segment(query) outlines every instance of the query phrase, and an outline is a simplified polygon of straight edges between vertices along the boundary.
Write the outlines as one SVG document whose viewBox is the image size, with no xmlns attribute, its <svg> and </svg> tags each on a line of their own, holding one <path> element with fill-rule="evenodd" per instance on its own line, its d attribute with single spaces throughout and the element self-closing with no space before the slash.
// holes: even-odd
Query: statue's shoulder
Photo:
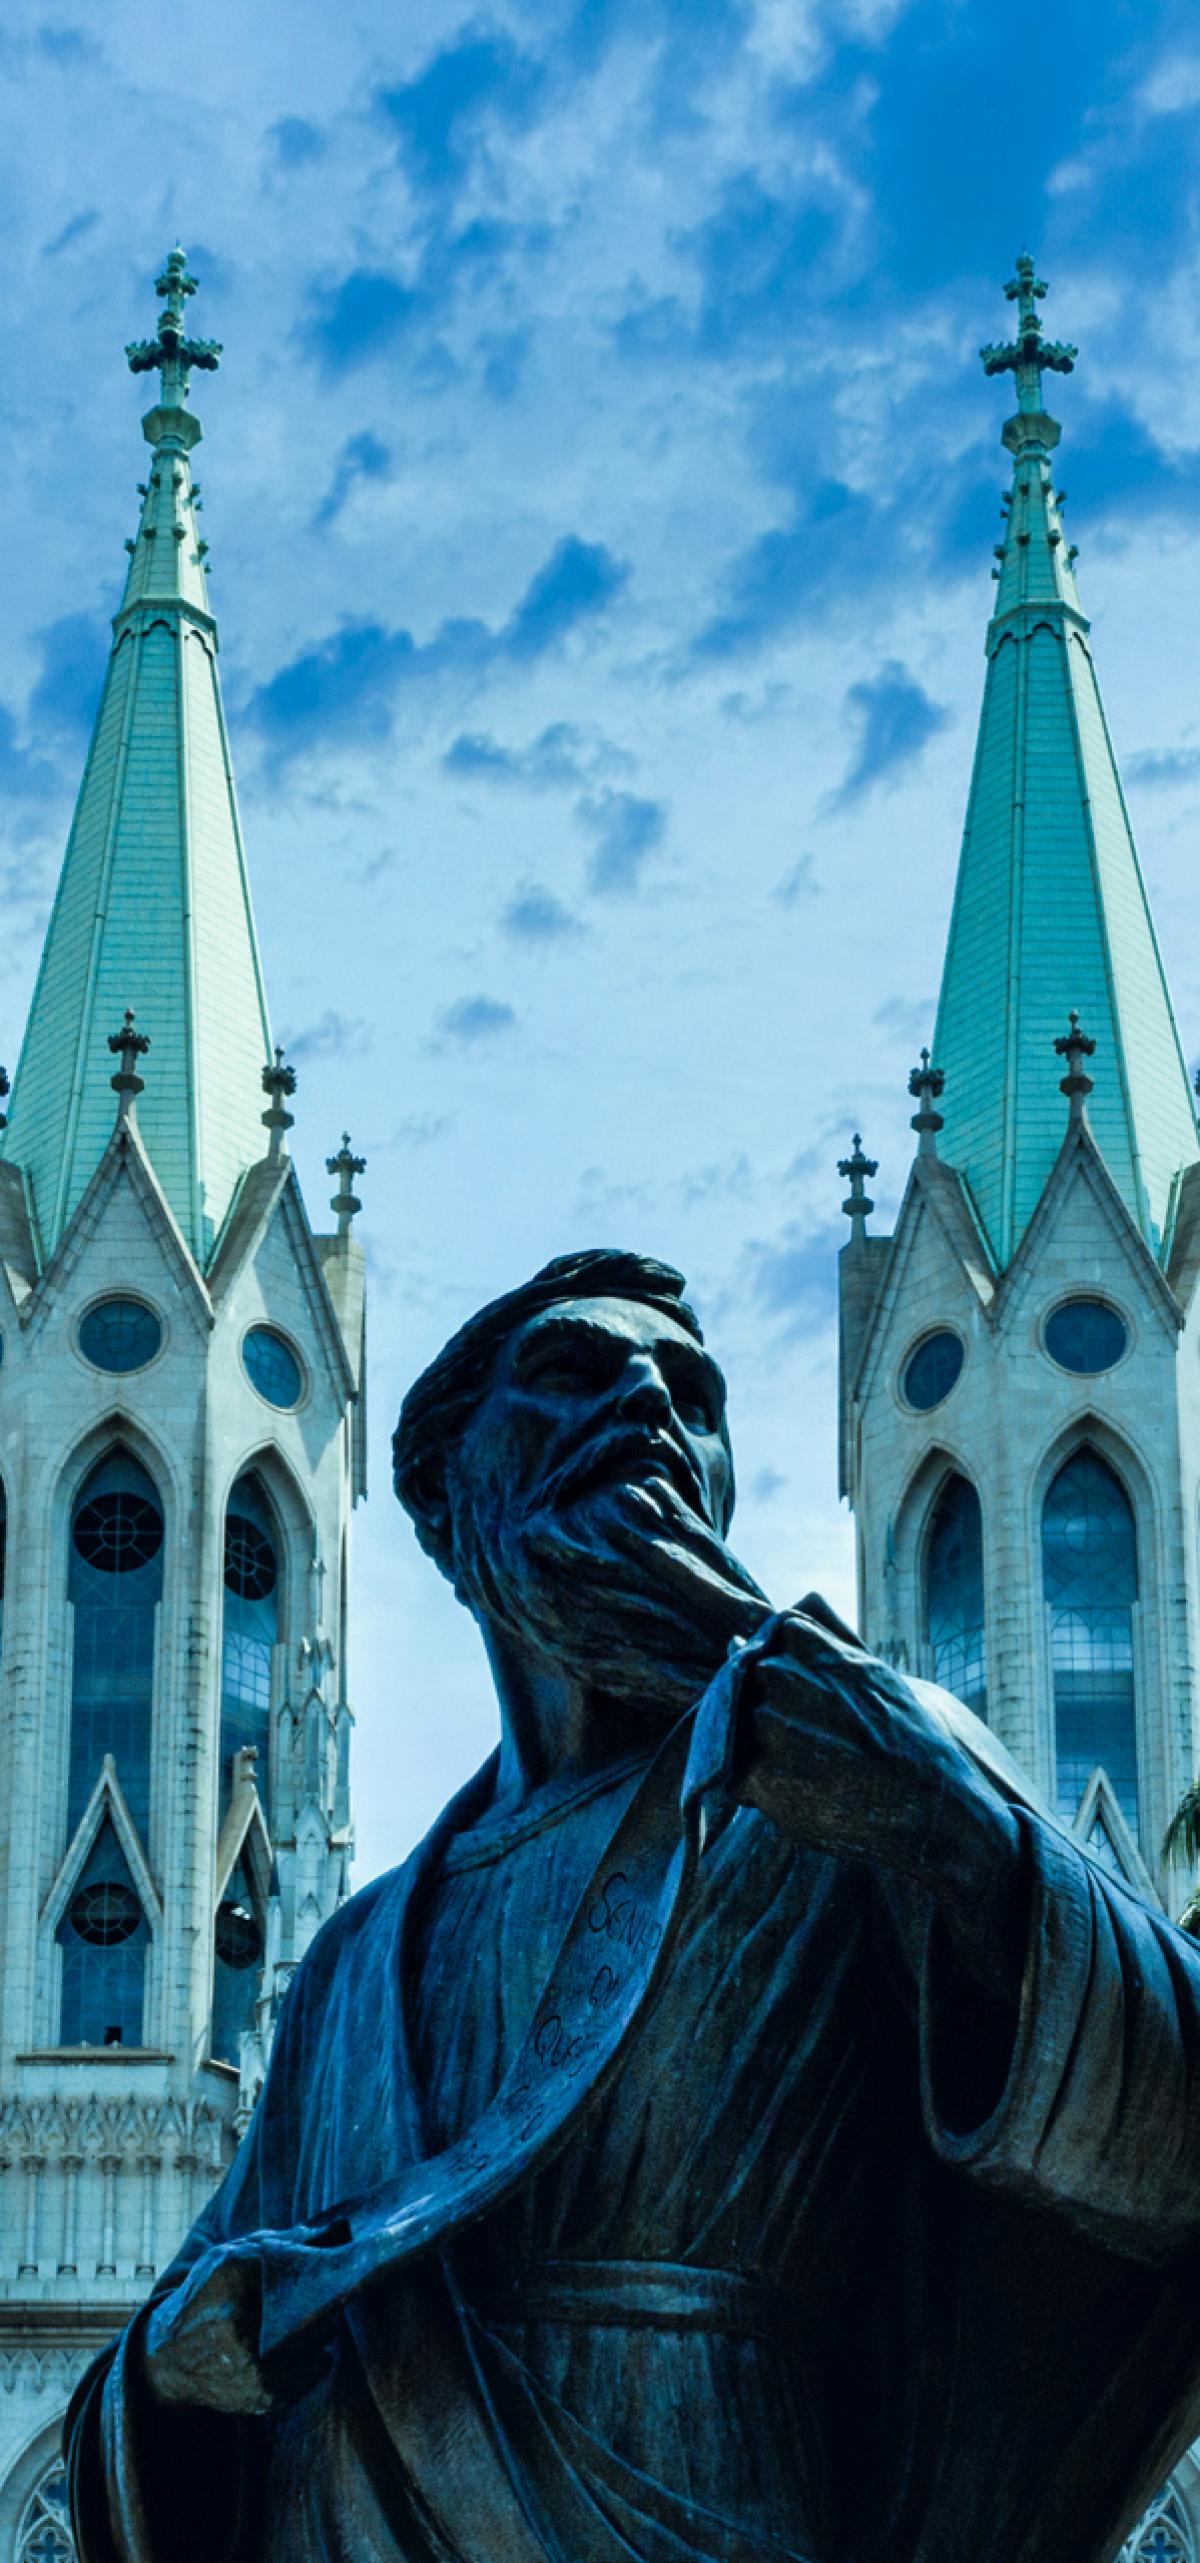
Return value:
<svg viewBox="0 0 1200 2563">
<path fill-rule="evenodd" d="M 294 1989 L 310 1997 L 321 1994 L 333 1975 L 367 1957 L 373 1959 L 379 1940 L 390 1933 L 397 1904 L 405 1895 L 413 1863 L 413 1858 L 371 1880 L 346 1899 L 322 1925 L 301 1961 L 294 1980 Z"/>
</svg>

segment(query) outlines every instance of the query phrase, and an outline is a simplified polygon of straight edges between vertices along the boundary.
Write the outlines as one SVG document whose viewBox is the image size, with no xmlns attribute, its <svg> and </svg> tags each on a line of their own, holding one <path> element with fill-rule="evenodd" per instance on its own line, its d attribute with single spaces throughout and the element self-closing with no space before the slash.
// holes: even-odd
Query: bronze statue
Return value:
<svg viewBox="0 0 1200 2563">
<path fill-rule="evenodd" d="M 734 1482 L 721 1379 L 672 1270 L 628 1254 L 565 1256 L 464 1327 L 407 1397 L 396 1436 L 396 1486 L 422 1541 L 478 1621 L 500 1700 L 501 1744 L 403 1868 L 368 1885 L 323 1929 L 288 1992 L 259 2109 L 227 2179 L 150 2301 L 80 2387 L 67 2424 L 74 2521 L 84 2563 L 837 2563 L 1101 2563 L 1200 2424 L 1200 1950 L 1108 1876 L 1037 1809 L 993 1738 L 959 1703 L 874 1661 L 816 1597 L 776 1615 L 726 1545 Z"/>
</svg>

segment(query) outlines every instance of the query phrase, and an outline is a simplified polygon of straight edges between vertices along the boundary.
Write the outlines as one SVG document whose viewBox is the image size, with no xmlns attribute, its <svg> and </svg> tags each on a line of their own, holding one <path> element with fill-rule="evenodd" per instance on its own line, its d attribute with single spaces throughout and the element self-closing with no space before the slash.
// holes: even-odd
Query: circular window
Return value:
<svg viewBox="0 0 1200 2563">
<path fill-rule="evenodd" d="M 156 1354 L 162 1341 L 162 1325 L 152 1311 L 140 1302 L 126 1297 L 114 1297 L 98 1303 L 85 1314 L 79 1329 L 79 1347 L 90 1364 L 109 1373 L 128 1373 L 144 1367 Z"/>
<path fill-rule="evenodd" d="M 93 1945 L 114 1946 L 132 1938 L 141 1920 L 141 1907 L 133 1890 L 120 1881 L 101 1881 L 81 1888 L 72 1899 L 68 1909 L 68 1920 L 79 1938 Z"/>
<path fill-rule="evenodd" d="M 215 1925 L 215 1944 L 217 1957 L 226 1965 L 238 1971 L 244 1971 L 260 1962 L 263 1946 L 262 1934 L 252 1910 L 244 1902 L 227 1900 L 218 1907 Z"/>
<path fill-rule="evenodd" d="M 116 1574 L 130 1572 L 150 1562 L 162 1546 L 163 1521 L 155 1506 L 135 1494 L 118 1491 L 99 1496 L 82 1506 L 75 1519 L 73 1530 L 74 1545 L 82 1558 L 93 1567 Z"/>
<path fill-rule="evenodd" d="M 228 1589 L 243 1599 L 259 1600 L 265 1598 L 274 1590 L 277 1580 L 277 1568 L 274 1550 L 268 1538 L 245 1516 L 231 1512 L 226 1521 L 224 1580 Z"/>
<path fill-rule="evenodd" d="M 1044 1337 L 1047 1352 L 1060 1367 L 1075 1374 L 1095 1375 L 1115 1366 L 1127 1348 L 1128 1336 L 1126 1325 L 1114 1309 L 1101 1300 L 1081 1297 L 1063 1303 L 1051 1313 L 1045 1324 Z"/>
<path fill-rule="evenodd" d="M 281 1409 L 292 1408 L 299 1402 L 303 1386 L 303 1377 L 298 1360 L 285 1339 L 268 1326 L 255 1326 L 248 1332 L 243 1345 L 243 1364 L 252 1385 L 266 1401 Z"/>
<path fill-rule="evenodd" d="M 903 1394 L 908 1404 L 919 1412 L 927 1412 L 939 1404 L 950 1392 L 956 1383 L 963 1367 L 964 1349 L 960 1338 L 949 1330 L 941 1330 L 926 1337 L 909 1358 L 903 1373 Z"/>
</svg>

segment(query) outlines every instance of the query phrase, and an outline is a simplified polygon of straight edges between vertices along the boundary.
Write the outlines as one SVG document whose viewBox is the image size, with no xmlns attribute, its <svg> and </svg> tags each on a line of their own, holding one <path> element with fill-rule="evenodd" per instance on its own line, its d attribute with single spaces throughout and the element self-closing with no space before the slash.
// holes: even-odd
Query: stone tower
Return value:
<svg viewBox="0 0 1200 2563">
<path fill-rule="evenodd" d="M 54 2563 L 70 2555 L 56 2445 L 70 2382 L 150 2284 L 224 2170 L 254 2096 L 278 1995 L 313 1933 L 346 1890 L 350 1832 L 345 1654 L 349 1514 L 363 1487 L 363 1270 L 349 1141 L 334 1157 L 336 1232 L 314 1236 L 286 1146 L 295 1076 L 271 1044 L 221 697 L 192 459 L 202 429 L 187 404 L 190 373 L 216 367 L 220 348 L 185 335 L 193 279 L 176 249 L 156 285 L 163 305 L 154 339 L 128 348 L 131 369 L 160 377 L 144 426 L 150 461 L 109 663 L 0 1148 L 0 1497 L 7 1572 L 0 1679 L 0 2515 L 2 2563 Z"/>
<path fill-rule="evenodd" d="M 1160 1853 L 1165 1824 L 1200 1761 L 1200 1150 L 1192 1098 L 1102 706 L 1051 461 L 1061 430 L 1042 404 L 1045 372 L 1071 372 L 1076 350 L 1044 340 L 1037 307 L 1046 290 L 1024 256 L 1005 292 L 1017 306 L 1015 339 L 981 351 L 987 374 L 1014 373 L 1018 407 L 1001 432 L 1014 466 L 996 558 L 983 705 L 934 1039 L 910 1077 L 917 1148 L 893 1237 L 871 1235 L 866 1187 L 878 1170 L 857 1136 L 842 1166 L 851 1236 L 840 1257 L 840 1475 L 856 1519 L 860 1621 L 869 1642 L 898 1665 L 940 1679 L 988 1718 L 1074 1833 L 1142 1892 L 1178 1911 L 1188 1880 L 1168 1873 Z M 1200 2443 L 1196 2444 L 1129 2541 L 1120 2563 L 1200 2563 Z"/>
<path fill-rule="evenodd" d="M 864 1186 L 876 1169 L 860 1147 L 843 1162 L 852 1232 L 841 1258 L 841 1482 L 856 1515 L 861 1614 L 870 1639 L 898 1663 L 936 1675 L 984 1711 L 1069 1826 L 1146 1892 L 1174 1895 L 1159 1856 L 1164 1827 L 1198 1761 L 1200 1468 L 1200 1153 L 1193 1102 L 1103 710 L 1052 465 L 1061 430 L 1043 406 L 1044 374 L 1072 370 L 1075 349 L 1045 341 L 1037 309 L 1045 290 L 1025 256 L 1006 292 L 1017 307 L 1014 342 L 982 351 L 988 374 L 1015 373 L 1018 407 L 1002 431 L 1014 467 L 996 559 L 983 705 L 933 1047 L 912 1074 L 917 1150 L 893 1237 L 869 1234 Z"/>
</svg>

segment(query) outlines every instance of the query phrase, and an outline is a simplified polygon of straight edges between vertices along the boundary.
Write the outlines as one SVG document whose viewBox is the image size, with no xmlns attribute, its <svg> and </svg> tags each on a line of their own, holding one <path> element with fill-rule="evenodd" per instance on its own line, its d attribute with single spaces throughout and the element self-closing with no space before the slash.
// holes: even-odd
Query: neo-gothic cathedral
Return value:
<svg viewBox="0 0 1200 2563">
<path fill-rule="evenodd" d="M 1191 1091 L 1103 711 L 1052 459 L 1062 432 L 1043 404 L 1045 373 L 1071 371 L 1076 350 L 1044 340 L 1037 307 L 1046 290 L 1024 256 L 1006 292 L 1017 307 L 1015 340 L 981 351 L 987 372 L 1015 374 L 1018 407 L 1001 432 L 1014 469 L 1003 503 L 982 711 L 934 1040 L 911 1077 L 917 1150 L 892 1237 L 870 1234 L 865 1186 L 878 1170 L 858 1140 L 842 1165 L 852 1234 L 840 1258 L 841 1482 L 855 1512 L 861 1627 L 879 1653 L 950 1686 L 993 1724 L 1065 1824 L 1141 1893 L 1178 1911 L 1190 1882 L 1162 1862 L 1163 1832 L 1200 1759 L 1200 1141 Z M 1128 2550 L 1143 2563 L 1195 2563 L 1200 2550 L 1200 2464 L 1191 2456 Z"/>
<path fill-rule="evenodd" d="M 188 405 L 189 375 L 215 366 L 220 349 L 185 334 L 193 278 L 175 250 L 157 284 L 163 307 L 154 339 L 127 352 L 158 393 L 143 423 L 149 458 L 109 664 L 0 1146 L 0 1496 L 6 1553 L 0 1748 L 0 2563 L 69 2563 L 58 2437 L 71 2382 L 163 2267 L 224 2169 L 253 2100 L 278 1996 L 312 1935 L 345 1891 L 351 1839 L 345 1653 L 349 1516 L 363 1485 L 363 1269 L 348 1141 L 333 1160 L 335 1231 L 314 1234 L 287 1149 L 293 1074 L 272 1047 L 222 704 L 192 461 L 202 428 Z"/>
<path fill-rule="evenodd" d="M 279 1993 L 315 1930 L 346 1889 L 350 1834 L 345 1666 L 349 1514 L 363 1487 L 363 1274 L 349 1141 L 334 1158 L 336 1232 L 313 1234 L 286 1147 L 294 1077 L 271 1043 L 220 693 L 191 458 L 201 434 L 187 386 L 221 351 L 185 333 L 192 279 L 178 250 L 166 262 L 156 338 L 127 351 L 133 370 L 161 377 L 144 425 L 150 461 L 106 678 L 0 1149 L 0 1542 L 7 1541 L 0 1736 L 0 2563 L 71 2563 L 57 2440 L 70 2383 L 163 2267 L 229 2158 L 254 2097 Z M 1177 1907 L 1186 1883 L 1161 1862 L 1164 1825 L 1200 1760 L 1200 1150 L 1194 1108 L 1107 730 L 1051 463 L 1061 432 L 1043 406 L 1044 373 L 1070 371 L 1075 351 L 1043 339 L 1032 263 L 1010 285 L 1017 335 L 983 359 L 1017 381 L 982 717 L 934 1043 L 912 1076 L 918 1148 L 893 1237 L 871 1234 L 862 1143 L 844 1162 L 852 1234 L 841 1259 L 841 1486 L 855 1510 L 863 1632 L 892 1661 L 940 1678 L 989 1718 L 1073 1831 L 1144 1893 Z M 1141 2563 L 1200 2563 L 1200 2467 L 1189 2458 L 1128 2550 Z"/>
</svg>

